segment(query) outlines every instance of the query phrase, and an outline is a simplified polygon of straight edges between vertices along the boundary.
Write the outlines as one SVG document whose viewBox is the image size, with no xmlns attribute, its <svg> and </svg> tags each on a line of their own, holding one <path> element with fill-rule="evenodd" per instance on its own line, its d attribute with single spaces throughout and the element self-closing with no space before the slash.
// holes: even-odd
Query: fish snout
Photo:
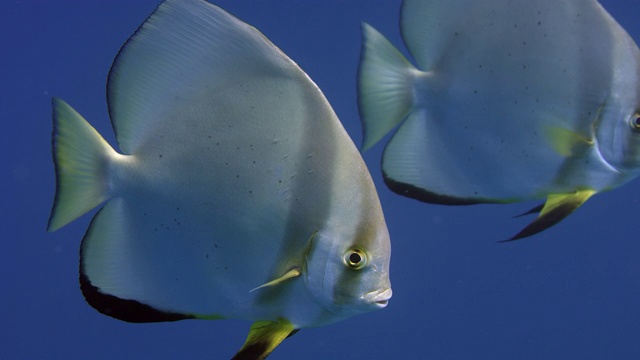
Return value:
<svg viewBox="0 0 640 360">
<path fill-rule="evenodd" d="M 378 290 L 374 291 L 364 294 L 363 299 L 366 303 L 374 305 L 380 308 L 383 308 L 387 306 L 389 300 L 392 296 L 392 288 L 385 288 L 387 289 Z"/>
</svg>

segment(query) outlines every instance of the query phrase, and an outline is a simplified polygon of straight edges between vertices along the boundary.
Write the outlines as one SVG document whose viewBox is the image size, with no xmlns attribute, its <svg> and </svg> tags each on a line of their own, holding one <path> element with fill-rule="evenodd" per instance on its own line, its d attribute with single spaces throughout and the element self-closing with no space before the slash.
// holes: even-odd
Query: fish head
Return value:
<svg viewBox="0 0 640 360">
<path fill-rule="evenodd" d="M 305 281 L 308 290 L 316 302 L 320 303 L 324 308 L 339 318 L 345 318 L 358 314 L 386 307 L 392 294 L 389 277 L 390 247 L 389 234 L 383 219 L 381 224 L 376 224 L 355 230 L 355 234 L 346 234 L 334 231 L 319 231 L 313 239 L 305 260 Z"/>
<path fill-rule="evenodd" d="M 633 103 L 627 106 L 610 108 L 603 111 L 602 119 L 599 124 L 596 124 L 596 135 L 599 152 L 605 162 L 610 166 L 620 173 L 628 180 L 640 174 L 640 90 L 638 96 L 637 103 Z"/>
<path fill-rule="evenodd" d="M 614 67 L 611 90 L 607 99 L 601 109 L 599 118 L 595 125 L 595 130 L 599 153 L 606 163 L 622 174 L 625 180 L 629 180 L 640 174 L 640 50 L 636 44 L 625 32 L 618 39 L 613 57 Z"/>
</svg>

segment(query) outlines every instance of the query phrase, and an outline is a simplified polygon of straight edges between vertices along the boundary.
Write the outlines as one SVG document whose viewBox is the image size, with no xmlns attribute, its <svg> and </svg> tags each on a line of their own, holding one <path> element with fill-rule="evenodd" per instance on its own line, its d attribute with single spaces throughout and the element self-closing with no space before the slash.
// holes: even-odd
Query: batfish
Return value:
<svg viewBox="0 0 640 360">
<path fill-rule="evenodd" d="M 259 31 L 204 0 L 167 0 L 161 4 L 119 51 L 108 76 L 108 108 L 120 152 L 113 149 L 82 116 L 61 99 L 53 99 L 53 145 L 57 190 L 47 230 L 54 231 L 99 206 L 81 243 L 80 280 L 82 293 L 90 305 L 106 315 L 129 322 L 175 321 L 185 319 L 245 319 L 253 322 L 246 342 L 234 359 L 263 359 L 285 338 L 302 328 L 322 326 L 386 306 L 392 293 L 389 278 L 390 240 L 375 187 L 362 158 L 319 88 L 301 69 Z"/>
<path fill-rule="evenodd" d="M 400 22 L 403 41 L 417 65 L 413 65 L 385 38 L 371 26 L 363 24 L 363 47 L 359 72 L 359 107 L 364 127 L 364 151 L 398 127 L 384 149 L 382 167 L 385 183 L 396 193 L 426 202 L 444 204 L 510 203 L 545 198 L 544 204 L 527 213 L 539 213 L 537 219 L 510 240 L 533 235 L 561 221 L 595 194 L 616 188 L 635 178 L 640 170 L 640 52 L 635 42 L 596 0 L 404 0 Z"/>
</svg>

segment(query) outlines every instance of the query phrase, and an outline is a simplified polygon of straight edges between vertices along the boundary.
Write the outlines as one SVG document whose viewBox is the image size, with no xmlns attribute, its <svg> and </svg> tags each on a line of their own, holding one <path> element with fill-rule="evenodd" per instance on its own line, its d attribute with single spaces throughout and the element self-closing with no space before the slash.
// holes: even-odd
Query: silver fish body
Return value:
<svg viewBox="0 0 640 360">
<path fill-rule="evenodd" d="M 364 149 L 369 148 L 399 124 L 383 155 L 383 169 L 386 183 L 396 192 L 427 202 L 450 204 L 503 203 L 548 198 L 538 218 L 527 230 L 515 237 L 528 236 L 556 223 L 576 209 L 593 194 L 615 188 L 636 177 L 640 168 L 640 124 L 638 111 L 640 95 L 640 50 L 631 38 L 596 0 L 479 1 L 465 0 L 405 0 L 402 7 L 401 24 L 403 39 L 418 66 L 414 67 L 381 35 L 368 25 L 364 26 L 363 60 L 360 67 L 359 100 L 365 131 Z"/>
<path fill-rule="evenodd" d="M 111 69 L 108 82 L 108 108 L 122 154 L 117 152 L 74 110 L 60 99 L 54 99 L 54 155 L 58 187 L 48 229 L 54 231 L 103 203 L 82 241 L 80 275 L 82 290 L 88 302 L 99 311 L 122 320 L 136 322 L 234 318 L 255 321 L 240 356 L 266 357 L 284 338 L 301 328 L 321 326 L 386 306 L 391 294 L 388 272 L 390 252 L 389 236 L 375 188 L 362 158 L 320 90 L 298 66 L 254 28 L 203 0 L 168 0 L 163 2 L 121 49 Z"/>
</svg>

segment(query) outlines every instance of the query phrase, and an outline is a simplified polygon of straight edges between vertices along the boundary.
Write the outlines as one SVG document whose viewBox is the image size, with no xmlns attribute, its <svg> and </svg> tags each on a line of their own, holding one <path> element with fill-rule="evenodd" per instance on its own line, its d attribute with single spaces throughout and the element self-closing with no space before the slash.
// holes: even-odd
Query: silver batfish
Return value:
<svg viewBox="0 0 640 360">
<path fill-rule="evenodd" d="M 150 16 L 120 50 L 108 77 L 108 108 L 121 153 L 116 151 L 75 111 L 61 99 L 53 99 L 53 149 L 58 188 L 47 230 L 56 230 L 104 203 L 92 220 L 81 245 L 80 284 L 87 303 L 106 315 L 130 322 L 174 321 L 184 319 L 244 319 L 254 322 L 246 341 L 235 359 L 264 359 L 281 341 L 299 329 L 325 325 L 386 306 L 392 293 L 389 280 L 390 240 L 378 197 L 364 162 L 321 91 L 303 71 L 260 32 L 217 7 L 201 0 L 167 0 Z"/>
<path fill-rule="evenodd" d="M 562 220 L 595 194 L 615 188 L 635 178 L 640 170 L 640 61 L 640 51 L 633 40 L 596 0 L 404 0 L 401 14 L 401 28 L 404 42 L 418 65 L 413 66 L 380 34 L 369 25 L 363 25 L 364 46 L 359 75 L 359 103 L 365 131 L 364 150 L 368 149 L 400 124 L 384 151 L 382 166 L 386 183 L 394 192 L 426 202 L 448 204 L 505 203 L 547 198 L 544 204 L 528 213 L 540 212 L 538 218 L 511 239 L 521 238 L 537 233 Z"/>
</svg>

